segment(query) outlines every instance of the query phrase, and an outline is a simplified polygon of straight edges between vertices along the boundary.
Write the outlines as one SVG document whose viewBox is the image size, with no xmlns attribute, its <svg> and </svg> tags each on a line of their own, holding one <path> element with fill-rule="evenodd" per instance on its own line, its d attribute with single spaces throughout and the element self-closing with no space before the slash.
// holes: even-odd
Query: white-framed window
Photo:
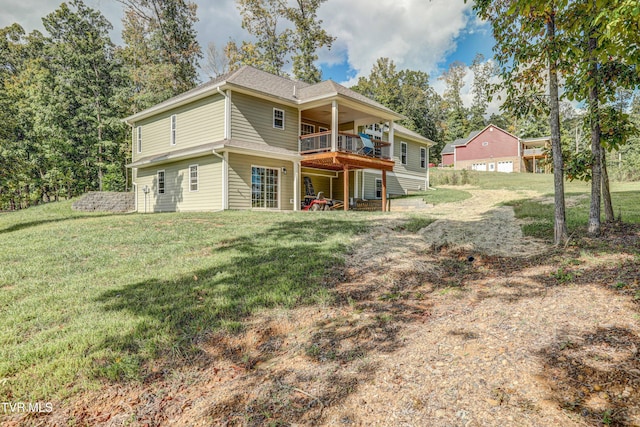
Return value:
<svg viewBox="0 0 640 427">
<path fill-rule="evenodd" d="M 285 114 L 284 110 L 276 108 L 273 108 L 273 127 L 277 129 L 285 129 Z"/>
<path fill-rule="evenodd" d="M 165 172 L 164 170 L 161 170 L 157 171 L 157 193 L 160 194 L 164 194 L 165 192 Z"/>
<path fill-rule="evenodd" d="M 375 196 L 377 199 L 381 199 L 382 197 L 382 179 L 380 178 L 376 178 L 375 181 Z"/>
<path fill-rule="evenodd" d="M 177 115 L 175 114 L 171 116 L 171 123 L 170 144 L 172 145 L 176 145 L 176 141 L 177 121 Z"/>
<path fill-rule="evenodd" d="M 303 123 L 301 123 L 301 135 L 304 135 L 311 134 L 315 133 L 315 125 L 311 124 Z"/>
<path fill-rule="evenodd" d="M 489 171 L 495 171 L 495 164 L 496 163 L 492 162 L 488 164 L 489 168 Z"/>
<path fill-rule="evenodd" d="M 483 143 L 482 141 L 482 146 L 484 147 L 489 145 L 489 142 L 488 141 L 484 141 Z"/>
<path fill-rule="evenodd" d="M 252 208 L 275 209 L 279 209 L 279 169 L 256 166 L 252 166 L 252 176 L 251 180 L 252 184 Z"/>
<path fill-rule="evenodd" d="M 137 152 L 140 153 L 142 152 L 142 130 L 141 126 L 137 126 L 136 131 L 137 148 Z"/>
<path fill-rule="evenodd" d="M 373 123 L 375 124 L 367 125 L 364 128 L 364 133 L 369 135 L 374 140 L 381 140 L 382 138 L 383 130 L 384 130 L 382 126 L 378 123 Z"/>
<path fill-rule="evenodd" d="M 196 164 L 194 165 L 190 165 L 189 168 L 189 188 L 191 192 L 195 192 L 198 191 L 198 165 Z"/>
<path fill-rule="evenodd" d="M 406 165 L 407 163 L 407 143 L 403 142 L 401 142 L 401 164 Z"/>
<path fill-rule="evenodd" d="M 422 147 L 420 149 L 420 167 L 422 168 L 426 168 L 427 166 L 427 152 L 426 148 Z"/>
</svg>

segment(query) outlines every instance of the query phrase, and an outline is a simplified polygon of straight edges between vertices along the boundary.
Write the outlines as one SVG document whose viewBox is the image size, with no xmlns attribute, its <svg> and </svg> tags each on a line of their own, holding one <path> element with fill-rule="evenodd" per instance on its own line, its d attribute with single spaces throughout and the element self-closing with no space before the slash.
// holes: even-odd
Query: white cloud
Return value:
<svg viewBox="0 0 640 427">
<path fill-rule="evenodd" d="M 323 25 L 329 33 L 337 38 L 331 50 L 319 51 L 320 63 L 327 65 L 341 64 L 346 60 L 353 71 L 352 77 L 367 75 L 378 57 L 390 57 L 400 69 L 407 68 L 425 71 L 433 75 L 439 74 L 438 66 L 448 54 L 456 49 L 455 39 L 463 30 L 472 28 L 477 24 L 469 16 L 471 2 L 444 0 L 329 0 L 320 6 L 318 17 L 324 21 Z M 241 27 L 241 19 L 234 0 L 197 0 L 199 21 L 196 25 L 199 41 L 204 51 L 209 42 L 214 42 L 219 46 L 225 45 L 230 38 L 239 41 L 249 36 Z M 17 21 L 29 32 L 34 29 L 42 29 L 41 18 L 55 9 L 59 3 L 53 3 L 49 0 L 3 0 L 0 22 L 1 28 Z M 122 17 L 122 5 L 115 0 L 85 0 L 86 4 L 101 11 L 113 25 L 112 39 L 117 43 L 121 43 Z"/>
<path fill-rule="evenodd" d="M 455 39 L 467 24 L 468 18 L 466 13 L 471 7 L 471 3 L 455 2 L 448 0 L 377 0 L 373 2 L 369 0 L 351 0 L 349 1 L 329 1 L 321 5 L 318 14 L 328 32 L 337 38 L 331 54 L 324 53 L 320 59 L 330 64 L 338 62 L 346 57 L 351 67 L 357 72 L 356 76 L 368 74 L 376 60 L 381 57 L 390 57 L 400 69 L 407 68 L 434 73 L 447 53 L 455 49 Z"/>
</svg>

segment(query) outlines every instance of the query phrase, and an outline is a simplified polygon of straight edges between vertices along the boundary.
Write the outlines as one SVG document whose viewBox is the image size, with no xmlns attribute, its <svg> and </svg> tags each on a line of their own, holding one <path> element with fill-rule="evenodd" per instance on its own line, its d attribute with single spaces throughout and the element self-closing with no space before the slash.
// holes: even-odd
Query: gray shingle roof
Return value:
<svg viewBox="0 0 640 427">
<path fill-rule="evenodd" d="M 415 138 L 428 143 L 432 145 L 436 144 L 431 140 L 423 136 L 418 133 L 403 126 L 397 123 L 394 124 L 394 129 L 404 135 Z"/>
<path fill-rule="evenodd" d="M 454 146 L 453 148 L 454 143 L 447 143 L 443 148 L 440 154 L 450 154 L 454 153 Z"/>
<path fill-rule="evenodd" d="M 145 110 L 126 118 L 125 121 L 131 121 L 190 99 L 200 94 L 213 92 L 226 84 L 258 92 L 297 104 L 301 104 L 310 100 L 338 95 L 347 97 L 388 113 L 401 116 L 390 109 L 356 92 L 330 80 L 324 81 L 313 85 L 300 81 L 296 81 L 286 77 L 274 75 L 250 66 L 244 66 L 239 69 L 221 76 Z"/>
</svg>

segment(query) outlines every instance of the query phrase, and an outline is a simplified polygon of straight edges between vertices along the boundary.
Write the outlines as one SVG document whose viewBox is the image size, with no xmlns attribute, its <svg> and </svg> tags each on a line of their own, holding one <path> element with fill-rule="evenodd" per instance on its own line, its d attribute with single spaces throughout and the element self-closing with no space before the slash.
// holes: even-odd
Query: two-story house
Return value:
<svg viewBox="0 0 640 427">
<path fill-rule="evenodd" d="M 247 65 L 125 119 L 132 129 L 132 171 L 137 211 L 143 212 L 253 209 L 298 210 L 305 193 L 303 178 L 309 176 L 316 192 L 322 191 L 329 198 L 351 201 L 355 198 L 382 199 L 383 210 L 387 194 L 400 194 L 428 187 L 428 150 L 433 142 L 395 123 L 403 116 L 333 81 L 310 84 L 276 76 Z M 369 135 L 374 148 L 368 150 L 361 134 Z"/>
<path fill-rule="evenodd" d="M 472 131 L 467 138 L 458 139 L 445 145 L 441 152 L 442 166 L 451 167 L 457 170 L 495 171 L 500 172 L 531 172 L 535 173 L 548 172 L 548 166 L 545 166 L 543 161 L 546 155 L 544 148 L 549 146 L 550 141 L 549 137 L 527 139 L 522 139 L 494 125 L 490 124 L 480 131 Z"/>
</svg>

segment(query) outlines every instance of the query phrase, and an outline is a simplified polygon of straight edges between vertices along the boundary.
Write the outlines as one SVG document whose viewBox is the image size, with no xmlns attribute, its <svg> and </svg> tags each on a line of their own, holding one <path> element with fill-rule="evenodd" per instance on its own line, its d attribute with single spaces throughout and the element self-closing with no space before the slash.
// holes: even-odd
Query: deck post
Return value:
<svg viewBox="0 0 640 427">
<path fill-rule="evenodd" d="M 387 202 L 387 188 L 386 181 L 387 176 L 386 174 L 386 170 L 382 170 L 382 212 L 386 212 Z"/>
<path fill-rule="evenodd" d="M 343 172 L 344 176 L 343 177 L 344 201 L 344 208 L 343 206 L 344 211 L 348 211 L 349 209 L 349 172 L 348 165 L 344 165 L 343 168 Z"/>
</svg>

